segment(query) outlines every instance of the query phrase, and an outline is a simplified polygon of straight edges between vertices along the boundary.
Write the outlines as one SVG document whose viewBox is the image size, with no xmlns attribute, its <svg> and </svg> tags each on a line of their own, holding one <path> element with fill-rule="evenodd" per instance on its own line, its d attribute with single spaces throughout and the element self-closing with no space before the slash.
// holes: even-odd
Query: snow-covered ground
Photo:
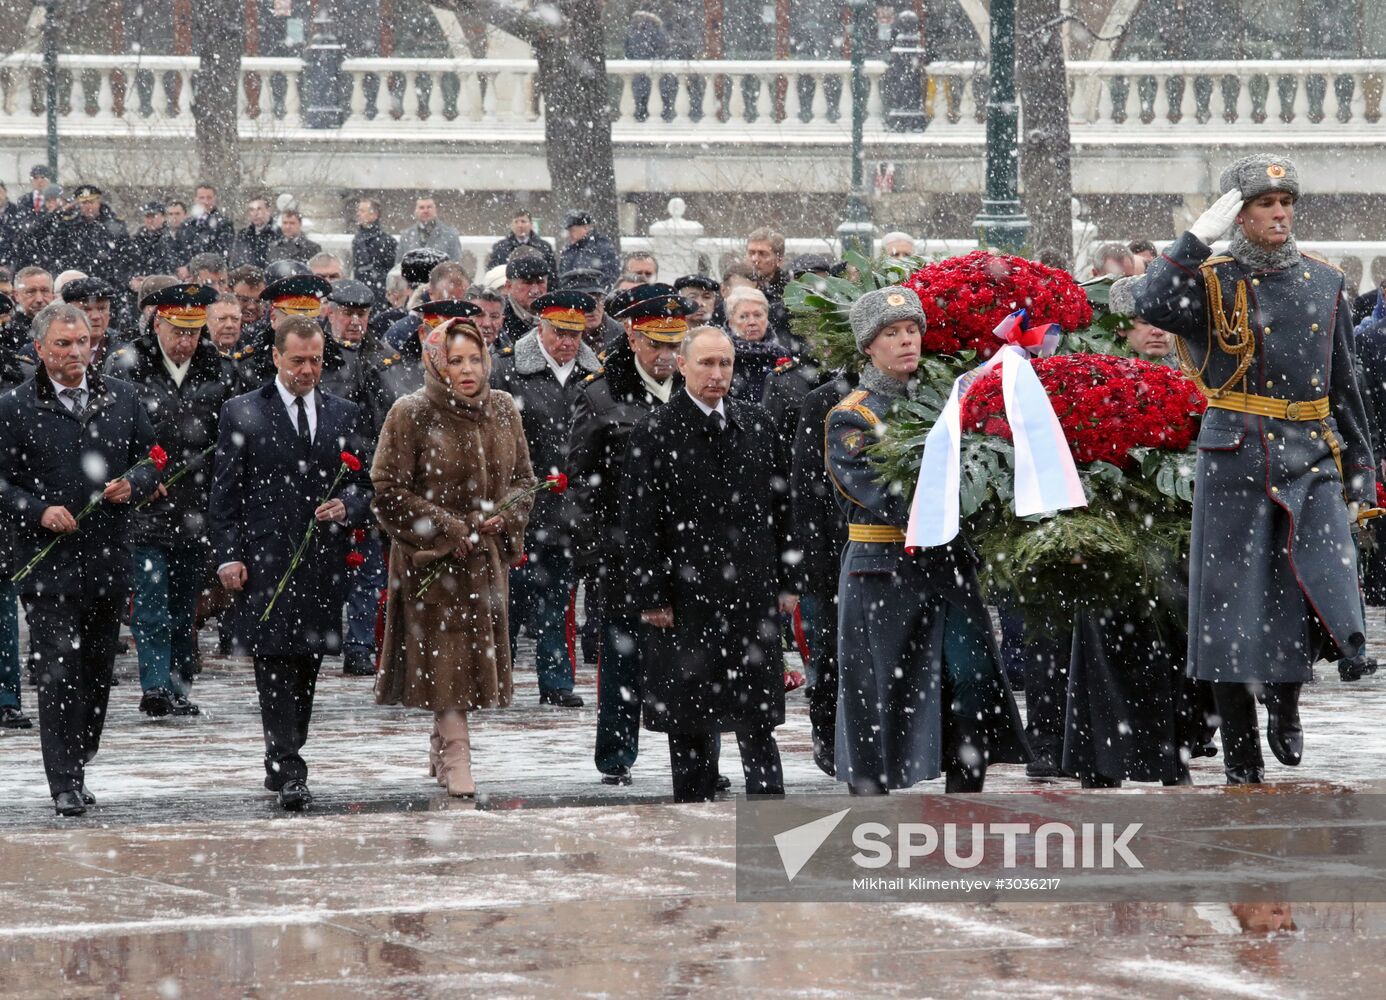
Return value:
<svg viewBox="0 0 1386 1000">
<path fill-rule="evenodd" d="M 0 996 L 326 997 L 793 996 L 1349 997 L 1385 995 L 1386 905 L 1295 905 L 1293 933 L 1245 932 L 1225 905 L 1071 904 L 736 904 L 734 900 L 734 802 L 672 806 L 666 745 L 650 735 L 629 788 L 602 786 L 591 764 L 596 673 L 581 669 L 577 688 L 589 705 L 578 711 L 539 707 L 532 671 L 520 671 L 515 707 L 474 716 L 475 766 L 482 802 L 449 801 L 425 775 L 428 720 L 423 713 L 374 706 L 368 679 L 344 678 L 333 660 L 324 669 L 306 755 L 319 808 L 311 816 L 284 816 L 261 787 L 261 741 L 250 665 L 214 656 L 211 632 L 204 636 L 205 667 L 194 696 L 205 712 L 195 721 L 151 720 L 140 715 L 133 657 L 121 657 L 103 749 L 87 775 L 100 804 L 80 821 L 54 818 L 43 779 L 36 730 L 0 734 Z M 1293 772 L 1268 757 L 1268 779 L 1384 791 L 1386 675 L 1343 686 L 1331 669 L 1305 693 L 1306 762 Z M 797 692 L 779 734 L 789 794 L 835 790 L 811 762 L 805 704 Z M 996 767 L 988 791 L 1034 788 L 1018 767 Z M 1220 761 L 1194 762 L 1197 784 L 1220 784 Z M 741 787 L 734 740 L 726 741 L 723 770 Z M 1381 616 L 1373 616 L 1373 636 L 1386 636 Z"/>
</svg>

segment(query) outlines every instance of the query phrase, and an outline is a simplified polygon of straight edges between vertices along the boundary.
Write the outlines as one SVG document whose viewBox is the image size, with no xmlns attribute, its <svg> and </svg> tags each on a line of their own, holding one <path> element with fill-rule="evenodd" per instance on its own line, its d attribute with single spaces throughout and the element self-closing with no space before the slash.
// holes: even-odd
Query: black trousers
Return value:
<svg viewBox="0 0 1386 1000">
<path fill-rule="evenodd" d="M 254 656 L 254 668 L 265 742 L 266 789 L 277 792 L 287 781 L 307 779 L 307 765 L 299 754 L 307 739 L 316 682 L 323 654 L 304 654 L 291 656 Z"/>
<path fill-rule="evenodd" d="M 1298 700 L 1302 685 L 1297 682 L 1280 682 L 1257 684 L 1229 682 L 1213 682 L 1213 697 L 1220 720 L 1225 768 L 1262 768 L 1264 761 L 1261 748 L 1256 699 L 1258 690 L 1263 694 L 1269 715 L 1288 715 L 1298 718 Z"/>
<path fill-rule="evenodd" d="M 84 783 L 84 767 L 97 753 L 106 715 L 124 597 L 101 595 L 24 596 L 23 601 L 30 634 L 31 663 L 36 679 L 41 748 L 51 795 L 78 791 Z"/>
<path fill-rule="evenodd" d="M 816 749 L 821 747 L 825 761 L 832 762 L 834 753 L 838 694 L 838 605 L 835 593 L 811 593 L 813 611 L 812 624 L 813 633 L 810 639 L 809 685 L 806 691 L 812 735 Z"/>
<path fill-rule="evenodd" d="M 675 802 L 709 801 L 715 797 L 720 751 L 720 734 L 714 731 L 703 733 L 668 733 Z M 738 728 L 736 734 L 748 794 L 783 794 L 783 778 L 780 756 L 772 727 Z"/>
</svg>

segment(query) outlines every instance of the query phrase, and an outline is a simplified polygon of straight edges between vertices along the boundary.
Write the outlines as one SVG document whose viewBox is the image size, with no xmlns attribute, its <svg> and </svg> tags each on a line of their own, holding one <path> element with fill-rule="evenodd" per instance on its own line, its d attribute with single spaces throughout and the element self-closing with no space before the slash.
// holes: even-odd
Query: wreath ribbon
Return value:
<svg viewBox="0 0 1386 1000">
<path fill-rule="evenodd" d="M 959 533 L 961 426 L 961 401 L 973 382 L 1000 364 L 1005 414 L 1012 430 L 1015 460 L 1015 515 L 1028 516 L 1088 505 L 1067 440 L 1045 390 L 1030 363 L 1030 357 L 1054 354 L 1062 334 L 1059 325 L 1026 326 L 1027 310 L 1019 309 L 1002 320 L 993 331 L 1004 346 L 984 364 L 956 378 L 944 410 L 928 434 L 912 504 L 905 543 L 908 548 L 927 548 L 949 544 Z"/>
</svg>

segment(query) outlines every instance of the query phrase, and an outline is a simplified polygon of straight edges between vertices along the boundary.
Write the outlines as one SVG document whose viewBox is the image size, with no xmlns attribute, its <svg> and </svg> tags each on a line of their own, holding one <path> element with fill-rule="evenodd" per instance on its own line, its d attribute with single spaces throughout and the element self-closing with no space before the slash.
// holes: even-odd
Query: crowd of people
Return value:
<svg viewBox="0 0 1386 1000">
<path fill-rule="evenodd" d="M 980 791 L 991 763 L 1024 764 L 1033 777 L 1064 775 L 1062 657 L 1037 655 L 1011 615 L 1007 651 L 997 644 L 966 542 L 912 554 L 902 547 L 909 500 L 878 483 L 866 447 L 918 371 L 927 319 L 915 293 L 895 286 L 865 294 L 850 311 L 860 370 L 824 371 L 790 327 L 784 290 L 797 277 L 843 273 L 844 263 L 813 255 L 787 260 L 781 234 L 757 228 L 721 275 L 687 274 L 665 284 L 650 253 L 620 254 L 584 211 L 569 212 L 561 248 L 537 237 L 530 213 L 517 208 L 481 273 L 425 193 L 399 240 L 381 230 L 378 204 L 360 200 L 350 266 L 306 237 L 299 213 L 254 197 L 238 231 L 203 184 L 192 201 L 145 205 L 145 228 L 130 236 L 94 185 L 79 185 L 69 203 L 45 168 L 34 168 L 32 193 L 0 208 L 0 504 L 5 535 L 0 550 L 0 727 L 31 727 L 20 700 L 24 661 L 36 687 L 42 755 L 57 813 L 79 816 L 92 801 L 85 770 L 99 747 L 122 617 L 129 613 L 146 715 L 196 716 L 197 632 L 216 619 L 223 652 L 252 657 L 265 737 L 265 787 L 290 811 L 312 803 L 303 756 L 322 659 L 340 654 L 344 674 L 374 677 L 375 700 L 432 712 L 429 773 L 453 796 L 473 796 L 468 713 L 510 704 L 519 631 L 533 637 L 540 703 L 576 709 L 575 660 L 600 662 L 593 765 L 603 783 L 630 784 L 644 728 L 668 736 L 676 801 L 706 800 L 730 785 L 718 768 L 722 732 L 736 733 L 748 793 L 782 794 L 783 772 L 774 733 L 797 675 L 785 670 L 784 645 L 797 639 L 806 658 L 814 761 L 856 794 L 880 794 L 944 775 L 947 791 Z M 1228 781 L 1261 781 L 1251 686 L 1270 682 L 1268 735 L 1279 759 L 1299 761 L 1298 684 L 1324 639 L 1301 595 L 1278 609 L 1289 633 L 1273 642 L 1274 678 L 1237 656 L 1202 655 L 1194 679 L 1236 725 L 1226 750 Z M 1193 343 L 1206 320 L 1170 276 L 1194 271 L 1216 234 L 1208 224 L 1164 259 L 1137 243 L 1096 266 L 1128 277 L 1111 295 L 1134 354 L 1173 365 L 1171 328 Z M 1366 662 L 1346 597 L 1330 566 L 1313 600 L 1336 609 L 1328 637 L 1347 662 Z M 1317 367 L 1312 385 L 1335 383 L 1334 414 L 1358 465 L 1365 440 L 1341 372 Z M 1335 272 L 1281 252 L 1217 258 L 1233 267 L 1302 267 L 1328 290 Z M 1164 780 L 1187 783 L 1189 757 L 1212 751 L 1211 732 L 1192 726 Z M 1207 606 L 1191 619 L 1205 642 L 1236 645 Z M 580 587 L 586 611 L 580 651 L 569 646 L 566 623 Z M 881 241 L 887 256 L 912 256 L 915 240 L 896 231 Z M 1278 198 L 1292 215 L 1298 180 L 1246 195 Z M 1294 587 L 1270 544 L 1265 578 Z M 1270 540 L 1284 533 L 1274 506 L 1257 529 Z M 28 658 L 20 659 L 17 600 L 29 624 Z M 1023 682 L 1028 722 L 1022 725 L 1010 679 Z M 1247 229 L 1254 248 L 1290 231 Z M 1202 451 L 1199 475 L 1216 476 Z"/>
</svg>

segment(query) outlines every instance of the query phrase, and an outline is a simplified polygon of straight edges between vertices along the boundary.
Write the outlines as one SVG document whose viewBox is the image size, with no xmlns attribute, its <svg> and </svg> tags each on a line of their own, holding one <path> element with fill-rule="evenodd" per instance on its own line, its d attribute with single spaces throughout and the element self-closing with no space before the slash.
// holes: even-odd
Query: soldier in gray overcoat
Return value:
<svg viewBox="0 0 1386 1000">
<path fill-rule="evenodd" d="M 1312 663 L 1323 657 L 1341 658 L 1345 681 L 1365 672 L 1365 630 L 1352 531 L 1358 511 L 1374 507 L 1375 483 L 1366 416 L 1354 372 L 1351 320 L 1341 271 L 1298 250 L 1291 232 L 1300 186 L 1296 166 L 1283 156 L 1259 154 L 1239 159 L 1220 176 L 1221 199 L 1155 261 L 1133 287 L 1140 315 L 1176 334 L 1181 365 L 1210 400 L 1199 435 L 1190 560 L 1189 669 L 1193 677 L 1213 682 L 1229 783 L 1258 783 L 1264 773 L 1254 700 L 1259 693 L 1267 705 L 1267 739 L 1277 759 L 1293 767 L 1302 756 L 1303 737 L 1298 708 L 1300 685 L 1312 678 Z M 1210 246 L 1234 222 L 1237 227 L 1227 253 L 1214 255 Z"/>
<path fill-rule="evenodd" d="M 1029 761 L 1022 723 L 1004 674 L 976 573 L 976 558 L 961 537 L 944 546 L 909 552 L 904 545 L 910 497 L 882 482 L 866 448 L 878 437 L 891 406 L 904 396 L 918 365 L 926 320 L 916 293 L 906 288 L 891 287 L 867 293 L 854 304 L 849 317 L 858 346 L 872 361 L 864 367 L 858 387 L 829 412 L 826 425 L 826 465 L 848 521 L 848 542 L 843 552 L 838 594 L 839 693 L 835 742 L 835 773 L 853 794 L 881 794 L 946 774 L 946 792 L 980 792 L 989 763 Z"/>
</svg>

